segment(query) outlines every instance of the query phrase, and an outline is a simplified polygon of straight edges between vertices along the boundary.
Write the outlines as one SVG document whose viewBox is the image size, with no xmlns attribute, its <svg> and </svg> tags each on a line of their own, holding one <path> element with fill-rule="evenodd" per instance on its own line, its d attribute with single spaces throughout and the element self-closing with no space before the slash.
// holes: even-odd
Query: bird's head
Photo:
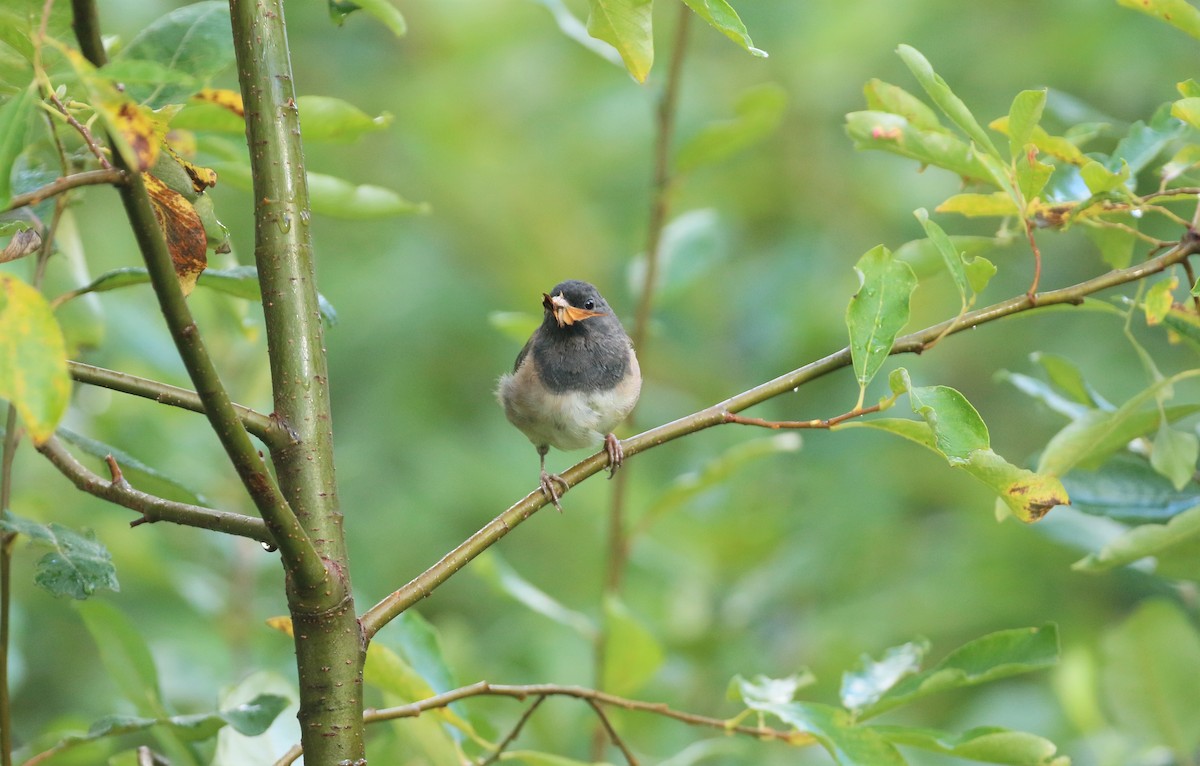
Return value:
<svg viewBox="0 0 1200 766">
<path fill-rule="evenodd" d="M 547 318 L 552 318 L 559 328 L 567 327 L 590 318 L 608 315 L 607 305 L 596 289 L 588 283 L 573 280 L 557 284 L 549 294 L 543 293 L 543 305 Z"/>
</svg>

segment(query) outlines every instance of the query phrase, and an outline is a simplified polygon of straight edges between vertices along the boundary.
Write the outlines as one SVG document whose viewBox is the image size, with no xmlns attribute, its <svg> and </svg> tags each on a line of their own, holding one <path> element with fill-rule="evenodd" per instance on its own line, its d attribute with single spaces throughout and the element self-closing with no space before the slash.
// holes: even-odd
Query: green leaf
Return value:
<svg viewBox="0 0 1200 766">
<path fill-rule="evenodd" d="M 211 505 L 205 496 L 170 476 L 152 467 L 119 448 L 77 433 L 63 426 L 56 430 L 56 435 L 64 441 L 77 447 L 85 453 L 102 461 L 111 455 L 118 463 L 126 479 L 140 490 L 181 502 L 202 505 Z"/>
<path fill-rule="evenodd" d="M 950 274 L 959 294 L 962 308 L 964 312 L 974 300 L 974 295 L 967 278 L 965 266 L 962 257 L 946 233 L 938 224 L 929 219 L 927 211 L 923 208 L 919 208 L 913 213 L 924 229 L 928 238 L 934 245 L 940 254 L 947 269 Z"/>
<path fill-rule="evenodd" d="M 683 0 L 683 2 L 705 21 L 747 51 L 756 56 L 763 57 L 768 56 L 766 52 L 754 47 L 744 24 L 733 8 L 724 0 Z"/>
<path fill-rule="evenodd" d="M 904 117 L 911 126 L 928 131 L 944 131 L 935 112 L 917 97 L 900 87 L 877 79 L 870 79 L 864 87 L 864 93 L 869 111 L 886 112 Z"/>
<path fill-rule="evenodd" d="M 1096 160 L 1090 160 L 1079 169 L 1082 179 L 1092 194 L 1100 194 L 1118 189 L 1124 189 L 1131 176 L 1130 166 L 1123 161 L 1121 171 L 1113 172 Z"/>
<path fill-rule="evenodd" d="M 1101 673 L 1102 687 L 1117 724 L 1125 732 L 1147 745 L 1167 746 L 1173 753 L 1175 762 L 1183 763 L 1192 758 L 1200 741 L 1200 705 L 1196 704 L 1195 678 L 1200 677 L 1200 636 L 1190 621 L 1174 604 L 1162 599 L 1152 599 L 1142 603 L 1126 621 L 1108 633 L 1102 643 L 1104 662 Z"/>
<path fill-rule="evenodd" d="M 655 637 L 629 610 L 620 599 L 613 595 L 606 595 L 604 601 L 606 629 L 604 636 L 605 644 L 605 656 L 603 689 L 620 696 L 628 696 L 637 692 L 652 678 L 664 661 L 664 653 L 661 645 Z"/>
<path fill-rule="evenodd" d="M 1179 490 L 1191 482 L 1195 474 L 1197 459 L 1200 455 L 1200 440 L 1195 433 L 1175 430 L 1164 422 L 1159 425 L 1158 432 L 1154 440 L 1151 456 L 1151 465 L 1159 473 L 1171 481 L 1175 489 Z"/>
<path fill-rule="evenodd" d="M 1000 155 L 994 144 L 967 107 L 953 92 L 943 79 L 935 73 L 930 63 L 920 52 L 908 45 L 900 45 L 897 52 L 929 96 L 948 118 L 967 134 L 977 147 L 998 159 Z"/>
<path fill-rule="evenodd" d="M 157 108 L 167 104 L 180 103 L 205 83 L 234 63 L 234 52 L 228 3 L 217 0 L 206 0 L 173 10 L 147 26 L 113 58 L 113 62 L 140 60 L 156 62 L 181 77 L 167 77 L 154 82 L 130 82 L 127 91 L 138 102 Z"/>
<path fill-rule="evenodd" d="M 1016 157 L 1014 164 L 1016 182 L 1023 199 L 1027 201 L 1036 199 L 1043 192 L 1053 173 L 1055 168 L 1051 165 L 1039 161 L 1029 153 L 1023 153 Z"/>
<path fill-rule="evenodd" d="M 907 242 L 894 251 L 894 257 L 909 263 L 919 280 L 945 273 L 941 252 L 928 237 Z M 980 253 L 995 249 L 1003 243 L 992 237 L 964 235 L 950 235 L 949 239 L 954 249 L 962 255 L 962 259 L 967 266 L 969 282 L 971 278 L 971 271 L 989 262 L 985 258 L 979 257 Z M 981 291 L 983 286 L 977 286 L 976 292 Z"/>
<path fill-rule="evenodd" d="M 13 168 L 17 158 L 26 148 L 26 136 L 31 115 L 37 102 L 32 96 L 32 89 L 27 87 L 20 90 L 0 107 L 0 210 L 8 209 L 13 193 L 12 182 Z"/>
<path fill-rule="evenodd" d="M 442 651 L 438 634 L 435 628 L 415 610 L 409 609 L 394 621 L 390 639 L 398 644 L 403 656 L 430 684 L 434 690 L 440 693 L 456 687 L 452 673 Z"/>
<path fill-rule="evenodd" d="M 884 694 L 903 678 L 918 671 L 929 646 L 927 641 L 922 640 L 888 648 L 877 662 L 867 655 L 861 656 L 859 668 L 843 673 L 840 691 L 840 699 L 843 706 L 856 713 L 875 704 Z"/>
<path fill-rule="evenodd" d="M 1171 115 L 1183 121 L 1196 128 L 1200 128 L 1200 97 L 1193 96 L 1173 102 L 1171 108 Z"/>
<path fill-rule="evenodd" d="M 261 302 L 261 288 L 255 266 L 238 266 L 227 269 L 207 269 L 200 274 L 197 285 L 249 301 Z M 149 276 L 145 267 L 122 267 L 102 274 L 86 285 L 66 293 L 58 299 L 59 303 L 91 292 L 102 292 L 137 285 L 150 283 Z M 327 326 L 337 325 L 337 312 L 323 295 L 318 294 L 319 310 Z"/>
<path fill-rule="evenodd" d="M 772 714 L 788 724 L 813 735 L 840 766 L 902 766 L 906 763 L 897 750 L 872 727 L 857 726 L 849 712 L 832 706 L 805 702 L 773 703 L 749 704 L 751 708 L 760 712 Z"/>
<path fill-rule="evenodd" d="M 1144 524 L 1136 527 L 1106 544 L 1100 551 L 1089 555 L 1075 563 L 1072 568 L 1080 571 L 1097 572 L 1132 563 L 1148 556 L 1158 555 L 1173 547 L 1195 542 L 1200 535 L 1200 506 L 1196 506 L 1176 515 L 1164 524 Z"/>
<path fill-rule="evenodd" d="M 846 309 L 846 318 L 855 375 L 860 387 L 860 406 L 867 385 L 879 371 L 890 352 L 897 335 L 909 319 L 910 300 L 917 283 L 916 278 L 908 264 L 895 259 L 887 248 L 880 245 L 870 250 L 861 257 L 854 269 L 859 279 L 859 287 Z"/>
<path fill-rule="evenodd" d="M 54 522 L 45 525 L 16 516 L 6 510 L 0 518 L 0 529 L 27 536 L 36 547 L 51 549 L 36 564 L 34 580 L 37 585 L 57 596 L 67 596 L 80 600 L 88 598 L 100 589 L 120 590 L 110 553 L 96 538 L 91 529 L 78 532 Z"/>
<path fill-rule="evenodd" d="M 952 652 L 934 667 L 903 679 L 889 690 L 873 705 L 864 710 L 860 718 L 872 717 L 930 695 L 945 691 L 979 684 L 1051 667 L 1058 659 L 1058 630 L 1052 623 L 1038 628 L 1024 628 L 999 631 L 971 641 Z"/>
<path fill-rule="evenodd" d="M 1086 406 L 1072 401 L 1065 397 L 1049 383 L 1033 377 L 1019 373 L 1014 373 L 1007 370 L 999 370 L 995 375 L 996 380 L 1010 384 L 1023 393 L 1044 405 L 1053 412 L 1072 419 L 1080 416 L 1087 410 Z"/>
<path fill-rule="evenodd" d="M 551 753 L 523 750 L 510 750 L 505 753 L 502 760 L 514 762 L 526 766 L 606 766 L 602 763 L 598 764 L 593 761 L 582 761 Z"/>
<path fill-rule="evenodd" d="M 734 445 L 721 454 L 706 462 L 699 471 L 685 473 L 677 477 L 646 509 L 638 520 L 637 527 L 643 529 L 706 492 L 725 483 L 735 473 L 749 463 L 770 455 L 798 451 L 803 443 L 797 433 L 782 433 L 773 436 L 754 439 Z"/>
<path fill-rule="evenodd" d="M 807 668 L 786 678 L 777 679 L 762 675 L 758 675 L 748 680 L 739 675 L 731 679 L 728 696 L 733 699 L 740 699 L 749 705 L 792 702 L 800 689 L 810 686 L 816 682 L 815 677 Z"/>
<path fill-rule="evenodd" d="M 1007 217 L 1017 215 L 1021 212 L 1010 195 L 1005 192 L 992 192 L 990 193 L 965 193 L 953 195 L 938 205 L 935 211 L 941 213 L 955 213 L 968 217 Z"/>
<path fill-rule="evenodd" d="M 567 6 L 563 0 L 534 0 L 549 10 L 563 34 L 610 62 L 619 67 L 624 68 L 620 54 L 612 45 L 592 37 L 587 32 L 586 25 L 577 18 Z"/>
<path fill-rule="evenodd" d="M 1110 405 L 1100 397 L 1084 377 L 1082 370 L 1071 360 L 1061 355 L 1045 352 L 1035 352 L 1030 355 L 1030 360 L 1041 366 L 1049 378 L 1050 382 L 1073 401 L 1091 407 L 1106 409 L 1113 409 Z"/>
<path fill-rule="evenodd" d="M 1015 159 L 1023 155 L 1025 146 L 1033 140 L 1034 132 L 1040 121 L 1046 101 L 1047 89 L 1021 91 L 1014 99 L 1010 107 L 1007 125 L 1011 156 Z"/>
<path fill-rule="evenodd" d="M 533 332 L 541 323 L 542 317 L 527 312 L 511 311 L 495 311 L 488 314 L 488 322 L 506 337 L 520 344 L 525 343 Z"/>
<path fill-rule="evenodd" d="M 951 465 L 962 469 L 991 488 L 1015 516 L 1026 522 L 1036 521 L 1057 505 L 1064 505 L 1070 502 L 1061 482 L 1054 477 L 1032 472 L 1012 465 L 988 448 L 969 449 L 965 457 L 950 459 L 941 447 L 936 430 L 928 422 L 884 418 L 840 423 L 834 430 L 845 428 L 864 427 L 885 431 L 911 440 L 947 458 Z M 966 445 L 977 437 L 977 426 L 972 426 L 969 417 L 963 418 L 959 412 L 956 419 L 962 420 L 950 434 L 943 434 L 943 438 L 957 439 Z M 952 397 L 948 397 L 951 415 L 959 405 L 955 404 Z M 894 383 L 898 373 L 903 371 L 898 369 L 892 376 Z M 931 397 L 925 397 L 924 402 L 928 405 Z M 952 433 L 956 430 L 960 432 L 958 438 Z"/>
<path fill-rule="evenodd" d="M 67 410 L 71 388 L 67 367 L 66 343 L 60 327 L 49 305 L 40 292 L 9 273 L 0 273 L 0 397 L 8 400 L 15 408 L 35 444 L 42 444 L 50 437 Z"/>
<path fill-rule="evenodd" d="M 77 610 L 99 651 L 102 662 L 110 677 L 115 681 L 123 696 L 132 703 L 138 715 L 154 718 L 167 717 L 162 704 L 156 667 L 142 633 L 133 622 L 114 606 L 102 600 L 90 600 L 76 604 Z"/>
<path fill-rule="evenodd" d="M 1118 0 L 1119 4 L 1158 18 L 1172 25 L 1196 39 L 1200 39 L 1200 11 L 1186 0 Z"/>
<path fill-rule="evenodd" d="M 234 686 L 222 690 L 218 699 L 218 707 L 224 719 L 232 725 L 221 728 L 217 735 L 216 750 L 212 760 L 213 766 L 234 766 L 238 764 L 264 763 L 273 760 L 276 756 L 269 737 L 262 736 L 288 706 L 293 704 L 295 693 L 293 685 L 281 675 L 268 671 L 256 671 L 237 682 Z"/>
<path fill-rule="evenodd" d="M 915 747 L 941 754 L 967 760 L 1015 766 L 1070 766 L 1071 758 L 1057 754 L 1057 746 L 1049 740 L 1033 734 L 996 727 L 978 727 L 959 733 L 904 726 L 876 726 L 876 730 L 886 739 L 894 744 Z"/>
<path fill-rule="evenodd" d="M 715 267 L 728 257 L 722 222 L 715 209 L 704 208 L 684 212 L 667 223 L 660 238 L 655 293 L 657 299 L 668 300 L 685 293 L 699 281 L 705 279 Z M 642 252 L 629 262 L 627 277 L 631 294 L 637 294 L 646 282 L 646 256 Z M 521 340 L 528 337 L 528 332 Z"/>
<path fill-rule="evenodd" d="M 403 198 L 394 191 L 373 185 L 355 185 L 345 180 L 331 176 L 310 172 L 307 177 L 312 212 L 348 220 L 365 220 L 409 214 L 428 214 L 431 208 L 427 203 L 413 203 Z M 212 165 L 221 175 L 221 179 L 234 187 L 249 191 L 252 187 L 249 167 L 241 163 L 221 162 Z"/>
<path fill-rule="evenodd" d="M 781 122 L 787 103 L 787 95 L 783 88 L 772 82 L 750 88 L 740 95 L 734 107 L 735 118 L 714 122 L 707 125 L 681 146 L 675 161 L 677 172 L 686 173 L 702 166 L 714 164 L 730 157 L 760 141 L 775 131 Z M 691 0 L 698 3 L 704 0 Z"/>
<path fill-rule="evenodd" d="M 1153 326 L 1161 323 L 1171 308 L 1174 302 L 1173 292 L 1178 286 L 1178 277 L 1171 276 L 1154 282 L 1147 291 L 1142 305 L 1147 325 Z"/>
<path fill-rule="evenodd" d="M 989 170 L 980 162 L 978 153 L 958 137 L 944 130 L 923 129 L 911 124 L 904 116 L 880 111 L 860 111 L 846 114 L 846 128 L 855 148 L 861 150 L 874 149 L 888 152 L 916 160 L 922 164 L 944 168 L 966 179 L 987 180 L 991 178 Z"/>
<path fill-rule="evenodd" d="M 598 630 L 592 620 L 585 615 L 564 605 L 523 577 L 497 554 L 489 551 L 476 558 L 472 570 L 483 578 L 498 591 L 535 612 L 575 631 L 591 641 L 597 636 Z"/>
<path fill-rule="evenodd" d="M 1053 436 L 1043 451 L 1037 471 L 1061 477 L 1077 465 L 1095 467 L 1133 440 L 1158 428 L 1162 416 L 1158 408 L 1142 409 L 1145 404 L 1161 395 L 1175 383 L 1200 374 L 1200 370 L 1189 370 L 1156 382 L 1130 399 L 1115 411 L 1092 410 L 1073 421 Z M 1172 422 L 1200 410 L 1200 405 L 1182 405 L 1166 408 L 1167 421 Z"/>
<path fill-rule="evenodd" d="M 342 0 L 329 0 L 328 4 L 331 17 L 339 26 L 343 23 L 345 18 L 350 12 L 361 9 L 374 18 L 397 37 L 404 37 L 407 32 L 407 25 L 402 13 L 387 0 L 354 0 L 350 2 Z"/>
<path fill-rule="evenodd" d="M 1099 250 L 1104 263 L 1115 269 L 1126 268 L 1131 264 L 1137 237 L 1132 231 L 1110 226 L 1098 225 L 1088 225 L 1084 227 L 1084 232 Z M 1129 216 L 1121 216 L 1121 222 L 1136 229 L 1136 220 Z"/>
<path fill-rule="evenodd" d="M 593 37 L 611 44 L 619 53 L 628 72 L 640 83 L 645 81 L 653 62 L 652 0 L 589 0 L 590 12 L 587 24 L 587 31 Z"/>
<path fill-rule="evenodd" d="M 305 142 L 320 141 L 347 143 L 357 140 L 364 134 L 383 130 L 390 126 L 393 120 L 392 114 L 384 113 L 376 117 L 372 117 L 346 101 L 337 98 L 321 96 L 301 96 L 296 99 Z"/>
<path fill-rule="evenodd" d="M 1089 514 L 1107 517 L 1131 523 L 1164 522 L 1184 511 L 1200 504 L 1200 486 L 1193 484 L 1188 488 L 1176 489 L 1170 481 L 1150 466 L 1144 458 L 1127 453 L 1119 453 L 1094 470 L 1075 469 L 1062 478 L 1075 508 Z"/>
<path fill-rule="evenodd" d="M 987 427 L 975 409 L 959 391 L 945 386 L 914 387 L 905 368 L 898 368 L 890 374 L 889 382 L 894 393 L 908 393 L 913 412 L 921 416 L 931 428 L 938 449 L 952 465 L 964 464 L 970 461 L 972 452 L 988 448 L 990 443 Z"/>
<path fill-rule="evenodd" d="M 67 734 L 49 749 L 56 754 L 69 750 L 80 745 L 110 737 L 132 734 L 157 729 L 168 729 L 181 739 L 191 741 L 205 740 L 214 736 L 227 725 L 244 735 L 255 736 L 262 734 L 289 703 L 285 697 L 262 693 L 250 702 L 214 712 L 157 718 L 149 717 L 113 715 L 100 718 L 91 725 L 85 734 Z"/>
</svg>

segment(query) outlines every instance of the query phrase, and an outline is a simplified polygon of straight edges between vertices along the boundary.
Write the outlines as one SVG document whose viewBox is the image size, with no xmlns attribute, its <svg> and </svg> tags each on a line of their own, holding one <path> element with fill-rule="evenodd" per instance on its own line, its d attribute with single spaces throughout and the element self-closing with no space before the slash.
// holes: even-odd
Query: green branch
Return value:
<svg viewBox="0 0 1200 766">
<path fill-rule="evenodd" d="M 301 740 L 313 764 L 366 763 L 362 716 L 362 673 L 366 643 L 357 620 L 335 480 L 328 373 L 310 232 L 310 204 L 282 0 L 231 0 L 232 29 L 252 172 L 255 225 L 255 256 L 260 285 L 271 371 L 274 414 L 296 441 L 271 453 L 281 487 L 331 574 L 318 589 L 289 577 L 288 600 L 293 623 L 299 681 Z"/>
<path fill-rule="evenodd" d="M 70 360 L 67 367 L 71 376 L 76 381 L 152 400 L 164 404 L 199 413 L 205 413 L 204 403 L 196 392 L 150 379 Z M 279 422 L 250 408 L 234 403 L 233 407 L 246 430 L 272 448 L 281 448 L 290 444 L 294 441 Z"/>
<path fill-rule="evenodd" d="M 65 476 L 80 490 L 139 513 L 142 518 L 130 523 L 134 525 L 162 521 L 210 530 L 252 539 L 274 547 L 274 539 L 261 519 L 242 514 L 220 511 L 165 499 L 135 489 L 116 471 L 113 480 L 106 480 L 77 461 L 56 437 L 52 437 L 37 449 Z"/>
<path fill-rule="evenodd" d="M 1009 316 L 1059 305 L 1077 305 L 1086 297 L 1100 291 L 1142 279 L 1165 270 L 1200 252 L 1200 236 L 1190 232 L 1181 242 L 1170 250 L 1138 265 L 1113 271 L 1068 287 L 1039 294 L 1033 299 L 1025 294 L 957 317 L 898 338 L 891 349 L 891 354 L 919 353 L 941 338 Z M 363 629 L 369 638 L 385 624 L 425 597 L 456 572 L 547 503 L 546 495 L 538 488 L 510 507 L 425 571 L 369 609 L 362 617 Z M 623 441 L 626 457 L 657 447 L 686 435 L 728 422 L 727 416 L 783 394 L 851 364 L 851 350 L 848 347 L 697 412 L 647 431 Z M 602 451 L 586 458 L 560 474 L 568 488 L 605 469 L 608 461 L 606 453 Z"/>
<path fill-rule="evenodd" d="M 288 562 L 296 582 L 310 589 L 318 588 L 326 579 L 325 566 L 276 484 L 238 416 L 201 338 L 180 287 L 169 252 L 140 174 L 129 172 L 119 152 L 114 154 L 115 163 L 128 173 L 128 183 L 117 186 L 138 245 L 144 259 L 161 312 L 214 431 L 231 460 L 237 473 L 279 546 L 282 557 Z M 93 65 L 102 66 L 105 62 L 103 49 L 94 47 L 99 34 L 93 0 L 73 0 L 75 30 L 82 49 Z"/>
</svg>

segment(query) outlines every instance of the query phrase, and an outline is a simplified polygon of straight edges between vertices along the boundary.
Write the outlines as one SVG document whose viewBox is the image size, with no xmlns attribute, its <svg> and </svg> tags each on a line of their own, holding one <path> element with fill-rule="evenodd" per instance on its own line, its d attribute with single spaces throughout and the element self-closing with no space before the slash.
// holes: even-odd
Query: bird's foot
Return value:
<svg viewBox="0 0 1200 766">
<path fill-rule="evenodd" d="M 609 478 L 611 479 L 624 460 L 624 450 L 621 443 L 614 434 L 610 433 L 605 436 L 604 448 L 609 460 Z"/>
<path fill-rule="evenodd" d="M 560 501 L 560 496 L 570 488 L 565 480 L 557 474 L 552 474 L 547 472 L 543 469 L 540 476 L 540 483 L 542 491 L 550 500 L 561 514 L 563 510 Z M 556 481 L 561 487 L 561 492 L 556 490 L 555 485 Z"/>
</svg>

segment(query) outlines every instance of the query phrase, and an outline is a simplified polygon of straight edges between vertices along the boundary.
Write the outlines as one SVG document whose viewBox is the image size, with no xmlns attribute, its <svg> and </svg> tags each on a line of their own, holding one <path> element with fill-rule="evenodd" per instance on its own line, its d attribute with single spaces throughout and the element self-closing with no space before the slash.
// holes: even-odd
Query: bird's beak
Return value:
<svg viewBox="0 0 1200 766">
<path fill-rule="evenodd" d="M 551 312 L 559 327 L 568 326 L 585 319 L 605 315 L 605 312 L 600 312 L 583 309 L 571 306 L 562 293 L 552 297 L 544 292 L 543 297 L 543 306 Z"/>
</svg>

